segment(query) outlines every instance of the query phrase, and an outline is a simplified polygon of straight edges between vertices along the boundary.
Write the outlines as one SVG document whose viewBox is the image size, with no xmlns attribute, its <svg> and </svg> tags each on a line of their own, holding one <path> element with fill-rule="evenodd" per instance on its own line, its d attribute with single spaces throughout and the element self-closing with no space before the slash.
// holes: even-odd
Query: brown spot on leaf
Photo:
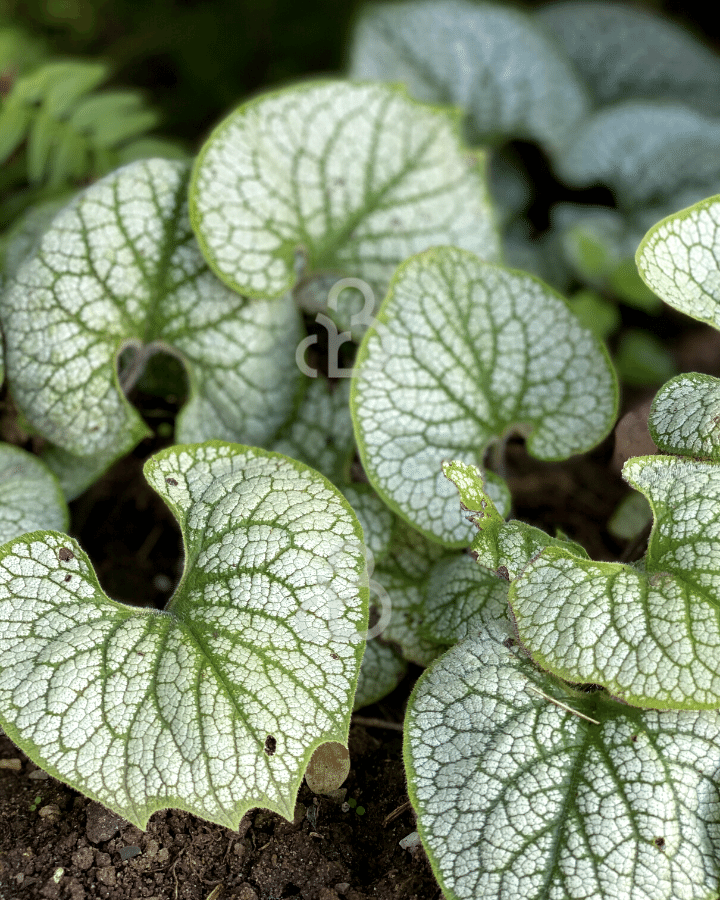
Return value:
<svg viewBox="0 0 720 900">
<path fill-rule="evenodd" d="M 65 562 L 69 561 L 74 559 L 74 554 L 69 548 L 61 547 L 58 553 L 58 557 L 60 561 Z"/>
<path fill-rule="evenodd" d="M 632 736 L 631 734 L 631 741 L 633 742 L 637 742 L 638 738 L 637 734 L 633 734 Z"/>
<path fill-rule="evenodd" d="M 663 836 L 658 836 L 654 838 L 653 842 L 658 849 L 665 849 L 665 840 Z"/>
<path fill-rule="evenodd" d="M 69 574 L 67 574 L 64 579 L 65 582 L 69 582 L 71 580 L 72 576 Z"/>
<path fill-rule="evenodd" d="M 267 735 L 265 742 L 264 750 L 268 756 L 274 755 L 277 746 L 277 742 L 274 736 L 270 735 Z"/>
<path fill-rule="evenodd" d="M 339 658 L 338 654 L 334 653 L 331 653 L 331 657 L 335 660 L 338 660 Z"/>
<path fill-rule="evenodd" d="M 497 576 L 509 582 L 510 578 L 508 569 L 504 565 L 500 565 L 496 571 Z"/>
<path fill-rule="evenodd" d="M 177 480 L 171 477 L 166 477 L 166 480 L 165 478 L 167 484 L 173 486 L 177 486 L 178 482 Z"/>
<path fill-rule="evenodd" d="M 510 649 L 511 648 L 515 645 L 515 639 L 509 636 L 503 640 L 503 644 L 506 648 Z"/>
</svg>

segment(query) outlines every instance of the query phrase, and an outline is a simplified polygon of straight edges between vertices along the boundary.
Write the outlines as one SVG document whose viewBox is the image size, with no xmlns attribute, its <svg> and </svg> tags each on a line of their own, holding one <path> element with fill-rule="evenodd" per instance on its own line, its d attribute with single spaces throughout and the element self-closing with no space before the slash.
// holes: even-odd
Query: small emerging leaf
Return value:
<svg viewBox="0 0 720 900">
<path fill-rule="evenodd" d="M 576 692 L 534 669 L 528 662 L 485 636 L 458 643 L 421 676 L 410 699 L 406 718 L 404 751 L 410 798 L 418 816 L 418 830 L 445 897 L 449 900 L 545 900 L 552 897 L 561 900 L 708 900 L 718 893 L 718 761 L 720 757 L 720 716 L 716 711 L 642 712 L 612 701 L 602 692 Z"/>
<path fill-rule="evenodd" d="M 193 174 L 190 203 L 192 221 L 209 264 L 229 286 L 252 297 L 273 298 L 292 288 L 297 280 L 297 250 L 305 255 L 303 277 L 328 273 L 362 278 L 372 286 L 379 301 L 397 264 L 410 255 L 438 243 L 454 243 L 493 260 L 500 254 L 479 153 L 463 149 L 459 143 L 456 114 L 415 103 L 397 86 L 329 81 L 299 85 L 262 96 L 241 106 L 215 129 L 199 154 Z"/>
<path fill-rule="evenodd" d="M 7 734 L 42 768 L 143 828 L 154 810 L 174 806 L 235 829 L 246 809 L 262 805 L 292 820 L 295 797 L 312 750 L 328 740 L 346 743 L 353 696 L 364 643 L 360 636 L 368 617 L 361 531 L 344 498 L 318 473 L 282 456 L 238 445 L 213 443 L 174 447 L 151 458 L 144 469 L 150 483 L 166 501 L 180 523 L 186 550 L 183 577 L 165 612 L 127 607 L 105 597 L 85 554 L 71 538 L 54 532 L 33 532 L 0 548 L 0 723 Z"/>
</svg>

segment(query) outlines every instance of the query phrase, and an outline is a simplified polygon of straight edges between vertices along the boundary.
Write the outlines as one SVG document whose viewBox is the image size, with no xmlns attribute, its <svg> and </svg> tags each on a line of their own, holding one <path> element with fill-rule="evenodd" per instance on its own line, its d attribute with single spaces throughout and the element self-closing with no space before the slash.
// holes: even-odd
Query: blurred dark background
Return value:
<svg viewBox="0 0 720 900">
<path fill-rule="evenodd" d="M 225 112 L 258 90 L 317 73 L 342 71 L 353 19 L 362 3 L 355 0 L 195 0 L 0 0 L 0 21 L 13 22 L 47 39 L 54 54 L 103 58 L 114 66 L 116 85 L 135 86 L 146 92 L 147 99 L 164 114 L 159 133 L 186 140 L 193 150 Z M 646 0 L 634 4 L 667 15 L 720 50 L 720 27 L 715 4 L 674 0 Z"/>
</svg>

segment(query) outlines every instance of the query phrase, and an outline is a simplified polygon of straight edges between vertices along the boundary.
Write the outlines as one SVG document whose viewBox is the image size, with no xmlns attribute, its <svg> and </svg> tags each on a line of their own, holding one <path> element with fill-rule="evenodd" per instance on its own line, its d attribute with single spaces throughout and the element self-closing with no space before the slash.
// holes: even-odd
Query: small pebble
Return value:
<svg viewBox="0 0 720 900">
<path fill-rule="evenodd" d="M 22 766 L 21 760 L 18 758 L 0 759 L 0 769 L 6 769 L 16 771 L 20 771 Z"/>
<path fill-rule="evenodd" d="M 46 772 L 40 769 L 37 769 L 32 771 L 28 774 L 28 778 L 34 780 L 47 780 L 50 776 Z"/>
<path fill-rule="evenodd" d="M 418 832 L 414 831 L 399 841 L 399 846 L 403 849 L 411 852 L 420 844 L 420 840 Z"/>
<path fill-rule="evenodd" d="M 60 815 L 60 810 L 58 804 L 49 804 L 44 806 L 39 809 L 38 814 L 41 818 L 48 818 Z"/>
<path fill-rule="evenodd" d="M 117 832 L 122 821 L 121 817 L 111 812 L 97 802 L 94 801 L 89 804 L 87 812 L 86 835 L 89 841 L 95 844 L 109 840 Z"/>
<path fill-rule="evenodd" d="M 126 860 L 133 858 L 141 853 L 141 848 L 133 845 L 128 845 L 130 846 L 125 846 L 120 849 L 119 854 L 121 859 Z"/>
</svg>

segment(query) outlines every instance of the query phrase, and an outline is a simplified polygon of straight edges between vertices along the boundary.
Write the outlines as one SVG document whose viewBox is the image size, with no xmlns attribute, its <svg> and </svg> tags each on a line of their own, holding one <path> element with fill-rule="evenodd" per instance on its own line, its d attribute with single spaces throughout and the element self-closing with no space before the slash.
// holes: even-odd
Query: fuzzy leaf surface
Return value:
<svg viewBox="0 0 720 900">
<path fill-rule="evenodd" d="M 353 77 L 403 82 L 418 100 L 458 105 L 468 116 L 468 130 L 474 143 L 521 137 L 538 142 L 551 152 L 560 150 L 588 108 L 587 98 L 573 68 L 527 14 L 500 4 L 464 2 L 460 0 L 418 0 L 407 3 L 384 3 L 367 7 L 357 24 L 351 56 L 350 72 Z"/>
<path fill-rule="evenodd" d="M 9 444 L 1 443 L 0 448 L 0 545 L 24 533 L 43 528 L 63 531 L 68 527 L 69 519 L 68 510 L 58 481 L 41 461 L 36 456 Z"/>
<path fill-rule="evenodd" d="M 549 547 L 527 567 L 511 588 L 509 598 L 521 641 L 539 666 L 569 681 L 593 683 L 606 687 L 612 694 L 633 705 L 652 708 L 717 708 L 720 704 L 720 548 L 717 531 L 720 518 L 720 466 L 712 462 L 670 457 L 650 456 L 631 459 L 623 469 L 625 479 L 649 500 L 655 518 L 643 571 L 634 566 L 583 560 L 560 548 Z"/>
<path fill-rule="evenodd" d="M 595 336 L 581 326 L 560 295 L 532 276 L 486 263 L 464 250 L 441 247 L 417 255 L 400 266 L 377 317 L 377 326 L 366 334 L 358 354 L 351 396 L 351 406 L 360 455 L 370 481 L 389 506 L 431 539 L 456 547 L 468 545 L 472 532 L 459 513 L 456 493 L 440 471 L 446 458 L 479 463 L 488 447 L 514 430 L 526 436 L 529 453 L 541 459 L 560 459 L 596 445 L 610 429 L 617 410 L 617 384 L 606 352 Z"/>
<path fill-rule="evenodd" d="M 343 497 L 317 472 L 279 455 L 235 444 L 178 445 L 149 459 L 145 475 L 176 516 L 186 545 L 183 578 L 165 611 L 129 608 L 105 596 L 85 554 L 71 538 L 54 532 L 35 532 L 4 545 L 0 554 L 0 725 L 39 766 L 143 828 L 154 811 L 171 806 L 234 829 L 247 809 L 260 805 L 292 819 L 296 794 L 312 750 L 324 741 L 347 741 L 350 712 L 364 644 L 360 634 L 367 622 L 367 592 L 361 530 Z"/>
<path fill-rule="evenodd" d="M 191 217 L 202 248 L 212 268 L 229 286 L 250 296 L 271 298 L 291 289 L 297 281 L 297 251 L 303 253 L 305 278 L 328 272 L 361 278 L 372 286 L 378 303 L 397 264 L 412 254 L 438 243 L 452 243 L 492 260 L 500 254 L 485 182 L 483 157 L 460 146 L 457 115 L 414 102 L 397 86 L 326 81 L 299 85 L 262 96 L 239 107 L 213 131 L 197 158 L 191 188 Z"/>
<path fill-rule="evenodd" d="M 274 303 L 252 303 L 225 288 L 207 268 L 187 221 L 186 200 L 189 166 L 183 161 L 155 160 L 132 163 L 92 185 L 55 217 L 34 255 L 21 266 L 0 299 L 0 313 L 8 346 L 7 374 L 17 406 L 40 433 L 63 449 L 80 456 L 131 449 L 147 432 L 145 424 L 121 392 L 115 362 L 122 349 L 130 346 L 140 352 L 150 347 L 179 355 L 188 372 L 190 396 L 176 423 L 178 441 L 193 441 L 214 438 L 263 443 L 290 414 L 299 375 L 293 356 L 300 334 L 300 322 L 290 296 Z"/>
<path fill-rule="evenodd" d="M 599 104 L 606 105 L 631 98 L 636 99 L 678 101 L 707 114 L 720 115 L 720 59 L 687 31 L 668 20 L 639 8 L 615 3 L 571 0 L 547 5 L 538 9 L 536 15 L 538 22 L 552 33 L 581 75 Z"/>
<path fill-rule="evenodd" d="M 508 581 L 476 562 L 471 555 L 462 553 L 438 561 L 431 571 L 427 583 L 422 607 L 424 613 L 421 634 L 439 644 L 449 646 L 481 630 L 490 632 L 500 639 L 511 635 L 508 602 Z"/>
<path fill-rule="evenodd" d="M 488 637 L 474 637 L 455 646 L 422 675 L 410 699 L 406 719 L 404 752 L 410 798 L 418 816 L 417 827 L 444 895 L 449 900 L 549 900 L 710 900 L 720 888 L 717 860 L 720 849 L 718 773 L 720 758 L 720 715 L 715 711 L 639 711 L 613 701 L 602 692 L 584 693 L 569 689 Z M 600 723 L 594 724 L 549 702 L 537 689 Z"/>
</svg>

